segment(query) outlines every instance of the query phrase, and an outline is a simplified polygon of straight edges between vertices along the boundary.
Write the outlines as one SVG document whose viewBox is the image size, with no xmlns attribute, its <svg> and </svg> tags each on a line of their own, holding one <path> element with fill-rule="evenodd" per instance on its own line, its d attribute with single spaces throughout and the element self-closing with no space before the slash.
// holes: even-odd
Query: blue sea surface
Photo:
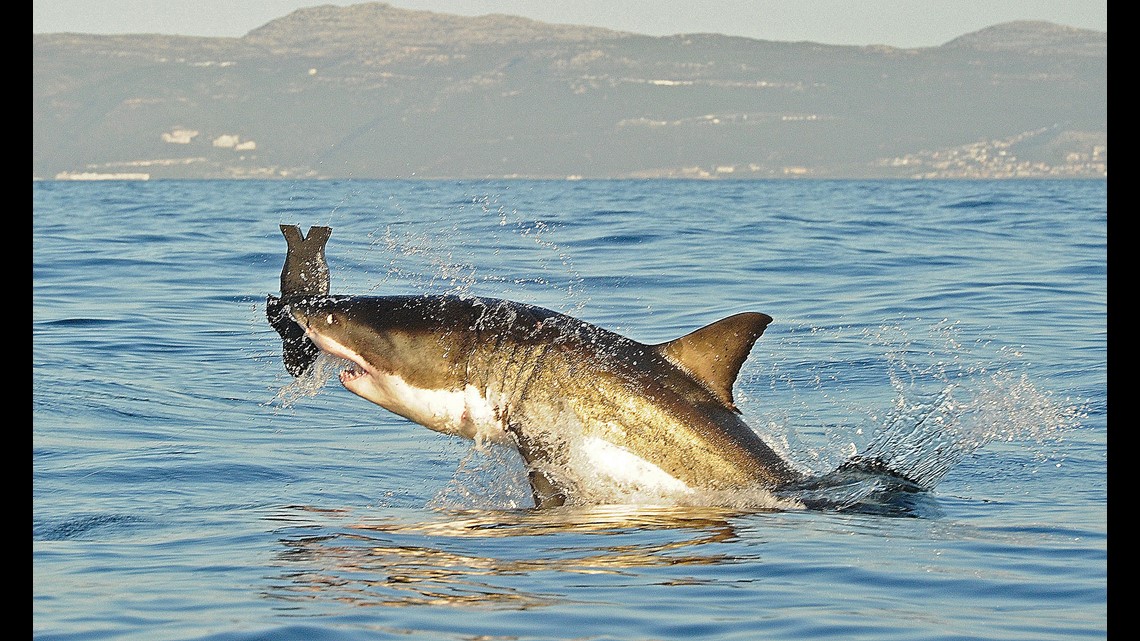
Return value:
<svg viewBox="0 0 1140 641">
<path fill-rule="evenodd" d="M 629 640 L 668 639 L 1065 640 L 1107 637 L 1107 183 L 1097 181 L 239 181 L 33 182 L 33 638 L 245 641 L 256 639 Z M 874 451 L 932 481 L 915 508 L 899 515 L 850 510 L 630 504 L 534 509 L 517 455 L 428 431 L 345 391 L 330 374 L 295 381 L 282 367 L 280 339 L 264 318 L 266 294 L 277 293 L 286 249 L 279 224 L 332 226 L 327 252 L 334 294 L 454 293 L 507 298 L 559 310 L 649 344 L 669 340 L 738 311 L 761 311 L 775 319 L 753 349 L 734 390 L 745 420 L 801 471 L 826 473 L 857 452 Z"/>
</svg>

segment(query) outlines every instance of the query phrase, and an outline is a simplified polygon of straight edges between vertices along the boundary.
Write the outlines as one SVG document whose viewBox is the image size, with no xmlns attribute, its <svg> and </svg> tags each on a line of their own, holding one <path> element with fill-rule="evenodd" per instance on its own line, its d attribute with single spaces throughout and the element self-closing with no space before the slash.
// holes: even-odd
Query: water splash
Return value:
<svg viewBox="0 0 1140 641">
<path fill-rule="evenodd" d="M 309 369 L 278 391 L 271 402 L 279 404 L 283 407 L 288 407 L 302 398 L 316 396 L 331 379 L 339 378 L 339 374 L 346 366 L 351 365 L 350 361 L 321 352 Z"/>
<path fill-rule="evenodd" d="M 382 247 L 388 258 L 385 277 L 371 286 L 367 293 L 373 293 L 393 280 L 415 287 L 425 293 L 436 293 L 443 291 L 459 294 L 469 293 L 479 281 L 476 275 L 478 271 L 473 264 L 456 259 L 454 250 L 448 249 L 445 239 L 461 234 L 457 226 L 452 226 L 450 233 L 397 231 L 389 224 L 378 235 L 370 234 L 373 247 Z M 422 270 L 417 270 L 416 264 L 423 265 Z"/>
<path fill-rule="evenodd" d="M 589 300 L 582 288 L 583 279 L 574 266 L 572 256 L 554 238 L 557 234 L 557 224 L 528 216 L 497 203 L 497 196 L 480 194 L 471 196 L 454 211 L 445 212 L 447 218 L 418 228 L 431 231 L 403 231 L 391 225 L 369 235 L 373 246 L 381 249 L 388 257 L 384 278 L 369 288 L 369 293 L 385 288 L 394 280 L 402 287 L 412 287 L 424 293 L 466 296 L 485 295 L 526 300 L 532 298 L 536 287 L 561 290 L 559 310 L 573 315 L 584 309 Z M 518 250 L 524 265 L 515 270 L 523 273 L 512 275 L 510 261 L 506 259 L 499 273 L 489 273 L 476 266 L 476 256 L 486 252 L 488 245 L 495 256 L 505 256 Z M 476 207 L 482 217 L 474 231 L 448 221 L 471 207 Z"/>
<path fill-rule="evenodd" d="M 440 510 L 473 509 L 477 510 L 494 509 L 520 509 L 532 507 L 533 503 L 524 465 L 517 451 L 504 447 L 491 444 L 473 444 L 462 460 L 447 485 L 430 500 L 427 507 Z"/>
<path fill-rule="evenodd" d="M 765 431 L 787 436 L 765 437 L 783 445 L 790 458 L 813 461 L 814 473 L 825 474 L 857 455 L 858 459 L 879 465 L 927 490 L 934 488 L 956 464 L 989 442 L 1044 441 L 1060 438 L 1066 431 L 1077 428 L 1088 414 L 1084 406 L 1040 388 L 1022 369 L 1023 349 L 998 345 L 991 338 L 965 342 L 961 325 L 943 320 L 929 327 L 924 335 L 914 336 L 899 323 L 884 324 L 853 337 L 838 329 L 832 339 L 857 351 L 844 357 L 846 364 L 837 370 L 831 360 L 793 375 L 776 366 L 771 373 L 772 387 L 790 391 L 793 401 L 766 423 Z M 831 420 L 826 429 L 827 445 L 807 448 L 797 439 L 797 426 L 818 425 L 820 416 Z M 818 350 L 830 342 L 825 333 L 813 328 Z M 855 380 L 859 383 L 844 383 L 844 377 Z M 884 403 L 881 393 L 891 394 Z"/>
<path fill-rule="evenodd" d="M 986 353 L 995 348 L 989 340 L 977 340 L 971 346 L 961 340 L 960 324 L 940 321 L 930 331 L 942 344 L 941 349 L 928 351 L 919 359 L 910 344 L 887 351 L 892 386 L 896 394 L 894 403 L 874 438 L 863 451 L 864 455 L 880 460 L 891 468 L 925 488 L 932 488 L 962 459 L 990 442 L 997 440 L 1009 442 L 1027 440 L 1042 442 L 1079 426 L 1088 414 L 1081 405 L 1056 398 L 1052 392 L 1040 389 L 1027 374 L 1017 371 L 1024 350 L 1009 346 L 998 347 L 992 359 Z M 935 394 L 923 393 L 930 387 L 936 387 Z"/>
</svg>

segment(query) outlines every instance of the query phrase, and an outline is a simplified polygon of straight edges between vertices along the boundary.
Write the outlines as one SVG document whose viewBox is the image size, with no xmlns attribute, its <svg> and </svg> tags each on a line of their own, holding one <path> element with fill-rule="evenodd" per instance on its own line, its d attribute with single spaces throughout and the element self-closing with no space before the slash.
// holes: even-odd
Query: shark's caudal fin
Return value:
<svg viewBox="0 0 1140 641">
<path fill-rule="evenodd" d="M 851 484 L 866 479 L 873 479 L 894 492 L 919 492 L 925 489 L 920 483 L 910 478 L 904 473 L 894 469 L 880 458 L 854 455 L 830 473 L 811 477 L 783 488 L 785 492 L 809 490 L 825 490 Z"/>
<path fill-rule="evenodd" d="M 794 499 L 810 509 L 830 510 L 897 516 L 917 516 L 929 512 L 932 508 L 925 487 L 891 467 L 881 459 L 856 455 L 831 472 L 784 486 L 777 491 L 776 495 Z"/>
<path fill-rule="evenodd" d="M 732 389 L 741 368 L 756 341 L 773 319 L 769 315 L 753 312 L 745 312 L 722 319 L 674 340 L 652 346 L 663 356 L 701 383 L 730 409 L 740 413 L 734 403 Z"/>
<path fill-rule="evenodd" d="M 328 295 L 330 288 L 330 276 L 325 255 L 325 246 L 332 233 L 331 227 L 311 226 L 307 237 L 303 236 L 298 226 L 281 224 L 280 229 L 287 242 L 287 256 L 280 275 L 281 298 L 270 294 L 267 298 L 266 311 L 268 321 L 281 337 L 283 346 L 283 361 L 286 369 L 292 376 L 301 376 L 312 364 L 321 351 L 305 335 L 304 330 L 293 321 L 287 310 L 288 302 L 305 297 Z"/>
</svg>

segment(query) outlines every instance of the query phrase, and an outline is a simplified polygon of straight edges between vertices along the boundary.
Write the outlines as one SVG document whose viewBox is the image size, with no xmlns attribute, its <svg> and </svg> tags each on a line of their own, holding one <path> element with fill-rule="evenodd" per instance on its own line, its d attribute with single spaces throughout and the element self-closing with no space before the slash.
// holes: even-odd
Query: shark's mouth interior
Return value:
<svg viewBox="0 0 1140 641">
<path fill-rule="evenodd" d="M 352 381 L 365 376 L 366 372 L 357 363 L 346 360 L 344 362 L 344 367 L 339 374 L 339 378 L 342 384 L 346 384 Z"/>
</svg>

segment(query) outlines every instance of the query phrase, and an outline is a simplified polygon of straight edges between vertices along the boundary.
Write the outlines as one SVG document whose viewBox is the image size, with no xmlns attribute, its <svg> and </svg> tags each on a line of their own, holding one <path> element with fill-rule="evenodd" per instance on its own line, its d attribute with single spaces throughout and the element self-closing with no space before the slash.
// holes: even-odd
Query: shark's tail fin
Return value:
<svg viewBox="0 0 1140 641">
<path fill-rule="evenodd" d="M 918 482 L 910 478 L 904 473 L 893 468 L 885 461 L 877 457 L 870 457 L 859 455 L 854 455 L 838 467 L 832 474 L 861 474 L 892 478 L 912 486 L 917 490 L 922 488 Z"/>
<path fill-rule="evenodd" d="M 880 458 L 855 455 L 831 472 L 807 478 L 787 487 L 793 490 L 816 490 L 844 485 L 867 479 L 875 479 L 900 491 L 915 492 L 925 490 L 922 486 L 902 473 L 893 469 Z"/>
<path fill-rule="evenodd" d="M 930 500 L 924 498 L 926 488 L 893 469 L 881 459 L 856 455 L 831 472 L 811 477 L 783 488 L 779 491 L 780 495 L 798 500 L 809 508 L 818 509 L 904 516 L 913 516 L 925 511 L 923 506 Z"/>
</svg>

